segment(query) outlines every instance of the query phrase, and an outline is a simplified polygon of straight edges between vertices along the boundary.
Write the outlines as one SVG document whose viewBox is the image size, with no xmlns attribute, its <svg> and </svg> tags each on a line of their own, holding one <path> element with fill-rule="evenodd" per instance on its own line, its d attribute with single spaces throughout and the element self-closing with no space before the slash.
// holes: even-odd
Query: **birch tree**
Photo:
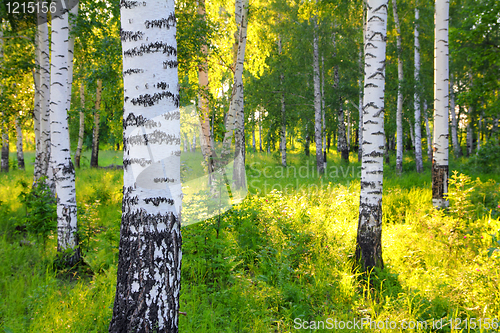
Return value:
<svg viewBox="0 0 500 333">
<path fill-rule="evenodd" d="M 396 135 L 397 139 L 396 148 L 397 146 L 396 157 L 396 170 L 398 174 L 402 174 L 403 162 L 403 127 L 402 116 L 403 100 L 402 85 L 404 78 L 403 68 L 402 49 L 402 45 L 401 28 L 398 15 L 397 8 L 397 0 L 392 0 L 393 8 L 393 13 L 396 27 L 397 35 L 397 46 L 398 68 L 398 85 L 397 104 L 396 121 L 397 133 Z"/>
<path fill-rule="evenodd" d="M 54 191 L 54 181 L 51 168 L 49 168 L 51 147 L 50 108 L 50 93 L 51 77 L 49 47 L 49 33 L 47 21 L 47 14 L 40 11 L 37 15 L 38 36 L 39 62 L 40 64 L 39 69 L 40 73 L 39 78 L 40 107 L 39 119 L 40 125 L 40 148 L 37 157 L 40 166 L 39 173 L 35 171 L 35 183 L 42 176 L 47 176 L 47 182 L 52 191 Z M 47 1 L 41 1 L 41 6 L 47 5 Z"/>
<path fill-rule="evenodd" d="M 317 22 L 318 18 L 316 13 L 312 19 L 313 23 L 313 35 L 313 81 L 314 93 L 315 127 L 314 125 L 315 133 L 316 156 L 316 160 L 317 170 L 318 174 L 324 174 L 324 165 L 322 149 L 322 123 L 321 100 L 320 81 L 319 58 L 318 24 Z"/>
<path fill-rule="evenodd" d="M 282 72 L 278 75 L 280 76 L 281 96 L 281 134 L 280 148 L 281 152 L 281 163 L 283 167 L 287 167 L 286 154 L 286 107 L 285 102 L 284 79 L 284 75 Z M 281 56 L 282 50 L 282 45 L 281 36 L 278 36 L 278 51 Z"/>
<path fill-rule="evenodd" d="M 241 15 L 241 26 L 239 36 L 238 48 L 234 78 L 233 93 L 233 97 L 231 103 L 234 107 L 234 122 L 235 152 L 233 174 L 233 181 L 236 189 L 244 188 L 246 186 L 245 163 L 245 156 L 244 109 L 244 97 L 243 74 L 247 35 L 249 0 L 244 0 Z"/>
<path fill-rule="evenodd" d="M 388 0 L 367 0 L 367 19 L 365 53 L 365 76 L 363 118 L 363 150 L 361 176 L 361 184 L 359 218 L 357 234 L 356 257 L 357 262 L 361 264 L 364 271 L 368 271 L 373 267 L 383 268 L 382 249 L 381 245 L 382 219 L 383 162 L 385 137 L 384 132 L 384 94 L 387 22 Z"/>
<path fill-rule="evenodd" d="M 74 266 L 80 259 L 80 251 L 78 246 L 77 225 L 77 212 L 75 182 L 75 170 L 71 160 L 69 136 L 67 117 L 67 96 L 69 92 L 68 81 L 68 11 L 53 17 L 51 26 L 52 30 L 51 71 L 50 129 L 51 133 L 51 158 L 50 165 L 54 179 L 55 191 L 57 195 L 58 252 L 64 252 L 64 260 L 68 266 Z"/>
<path fill-rule="evenodd" d="M 79 123 L 79 130 L 77 148 L 75 154 L 75 164 L 77 168 L 80 168 L 80 162 L 83 145 L 84 134 L 85 116 L 84 112 L 85 106 L 85 91 L 83 79 L 80 85 L 80 100 Z"/>
<path fill-rule="evenodd" d="M 448 191 L 448 124 L 449 106 L 448 102 L 449 94 L 449 72 L 448 49 L 449 0 L 436 0 L 435 5 L 435 29 L 434 64 L 434 124 L 433 147 L 432 176 L 432 200 L 434 206 L 440 208 L 447 207 L 449 203 L 445 196 Z"/>
<path fill-rule="evenodd" d="M 210 128 L 210 113 L 208 96 L 209 90 L 209 86 L 208 65 L 207 61 L 208 53 L 207 41 L 203 40 L 201 47 L 202 60 L 198 67 L 198 81 L 200 90 L 198 106 L 200 114 L 200 121 L 201 125 L 200 129 L 201 133 L 200 132 L 201 151 L 204 158 L 208 173 L 209 184 L 213 182 L 212 175 L 214 171 L 214 148 L 212 144 L 212 134 Z M 202 18 L 205 23 L 206 17 L 205 0 L 200 0 L 198 4 L 198 13 Z"/>
<path fill-rule="evenodd" d="M 99 139 L 100 115 L 101 100 L 102 88 L 102 80 L 98 78 L 97 83 L 96 94 L 96 98 L 94 112 L 94 124 L 93 133 L 92 148 L 90 165 L 93 169 L 98 167 Z"/>
<path fill-rule="evenodd" d="M 420 49 L 418 24 L 419 18 L 419 13 L 418 4 L 416 4 L 415 13 L 414 41 L 414 77 L 415 81 L 414 104 L 414 112 L 415 124 L 414 128 L 415 132 L 414 136 L 414 140 L 416 167 L 416 171 L 419 173 L 423 171 L 422 149 L 421 132 L 421 118 L 419 86 L 420 76 Z"/>
<path fill-rule="evenodd" d="M 124 113 L 123 117 L 124 135 L 124 182 L 116 292 L 112 319 L 108 332 L 178 332 L 178 320 L 181 268 L 181 227 L 180 214 L 182 193 L 180 181 L 180 124 L 177 51 L 175 5 L 173 0 L 147 0 L 139 2 L 121 2 L 121 34 L 123 58 L 124 84 Z"/>
</svg>

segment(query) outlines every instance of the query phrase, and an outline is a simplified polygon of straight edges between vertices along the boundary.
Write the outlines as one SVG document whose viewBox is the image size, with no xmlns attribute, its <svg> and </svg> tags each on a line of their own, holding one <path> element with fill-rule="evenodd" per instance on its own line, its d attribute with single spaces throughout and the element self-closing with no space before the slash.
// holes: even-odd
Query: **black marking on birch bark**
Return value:
<svg viewBox="0 0 500 333">
<path fill-rule="evenodd" d="M 123 166 L 125 167 L 129 165 L 135 164 L 139 164 L 142 167 L 152 164 L 152 160 L 147 159 L 143 158 L 134 158 L 128 159 L 124 158 L 123 162 Z"/>
<path fill-rule="evenodd" d="M 174 205 L 174 200 L 171 198 L 159 197 L 155 197 L 157 198 L 146 198 L 142 200 L 147 204 L 151 203 L 155 206 L 159 206 L 162 203 L 166 203 L 170 205 Z"/>
<path fill-rule="evenodd" d="M 127 9 L 131 9 L 136 7 L 140 5 L 139 2 L 140 1 L 132 1 L 122 0 L 120 1 L 120 5 L 121 9 L 123 7 Z"/>
<path fill-rule="evenodd" d="M 367 124 L 377 124 L 379 123 L 371 120 L 368 120 L 364 122 L 365 126 Z"/>
<path fill-rule="evenodd" d="M 381 117 L 380 116 L 385 110 L 386 109 L 382 108 L 372 116 L 375 118 Z"/>
<path fill-rule="evenodd" d="M 142 69 L 137 68 L 133 69 L 128 69 L 125 71 L 123 73 L 124 76 L 127 75 L 140 73 L 144 73 L 144 70 Z"/>
<path fill-rule="evenodd" d="M 156 86 L 156 88 L 164 90 L 169 88 L 169 84 L 168 84 L 165 82 L 160 82 L 154 85 L 155 88 Z"/>
<path fill-rule="evenodd" d="M 154 182 L 157 183 L 171 183 L 175 182 L 175 179 L 166 177 L 168 178 L 160 177 L 162 178 L 154 178 Z"/>
<path fill-rule="evenodd" d="M 120 29 L 120 37 L 122 41 L 135 41 L 142 40 L 144 35 L 144 33 L 140 31 L 127 31 Z"/>
<path fill-rule="evenodd" d="M 382 5 L 378 7 L 374 10 L 373 9 L 373 13 L 375 13 L 379 11 L 380 9 L 385 8 L 386 12 L 388 11 L 387 5 L 386 4 L 382 4 Z"/>
<path fill-rule="evenodd" d="M 129 209 L 138 205 L 139 204 L 139 200 L 138 196 L 132 196 L 128 195 L 126 198 L 125 196 L 122 202 L 122 211 L 129 211 Z"/>
<path fill-rule="evenodd" d="M 373 151 L 372 152 L 368 154 L 364 154 L 363 156 L 378 157 L 383 157 L 383 152 L 379 152 Z"/>
<path fill-rule="evenodd" d="M 167 61 L 164 61 L 163 63 L 163 67 L 164 69 L 171 68 L 177 68 L 178 66 L 178 61 L 176 60 L 171 60 Z"/>
<path fill-rule="evenodd" d="M 380 32 L 375 32 L 370 36 L 369 41 L 375 40 L 375 37 L 378 36 L 380 37 L 380 40 L 378 41 L 384 41 L 385 39 L 384 35 Z"/>
<path fill-rule="evenodd" d="M 174 112 L 169 112 L 162 115 L 163 116 L 165 120 L 179 120 L 180 118 L 180 111 L 172 111 Z"/>
<path fill-rule="evenodd" d="M 370 79 L 375 79 L 378 74 L 381 77 L 377 79 L 384 80 L 385 80 L 385 77 L 383 73 L 381 72 L 376 72 L 369 77 L 367 78 Z"/>
<path fill-rule="evenodd" d="M 365 88 L 376 88 L 379 86 L 372 83 L 367 83 L 365 86 Z"/>
<path fill-rule="evenodd" d="M 132 186 L 125 187 L 124 185 L 123 190 L 123 192 L 122 192 L 124 196 L 128 195 L 134 191 L 134 187 Z"/>
<path fill-rule="evenodd" d="M 149 214 L 144 210 L 139 210 L 123 214 L 122 219 L 116 294 L 112 320 L 108 331 L 113 333 L 132 332 L 178 332 L 178 313 L 179 309 L 178 296 L 180 292 L 181 260 L 181 251 L 182 241 L 180 223 L 180 218 L 171 212 L 165 215 L 155 214 Z M 160 274 L 160 281 L 155 275 Z M 166 227 L 159 228 L 160 223 Z M 159 325 L 163 321 L 163 328 Z M 144 230 L 138 233 L 140 229 Z"/>
<path fill-rule="evenodd" d="M 139 47 L 135 47 L 127 50 L 123 52 L 124 56 L 127 57 L 141 56 L 145 54 L 154 53 L 160 52 L 169 56 L 177 56 L 177 50 L 173 46 L 166 44 L 162 42 L 153 42 L 155 43 L 143 44 Z"/>
<path fill-rule="evenodd" d="M 385 134 L 381 131 L 376 132 L 372 133 L 372 135 L 383 135 Z M 385 148 L 380 148 L 383 149 Z"/>
<path fill-rule="evenodd" d="M 147 142 L 151 144 L 166 144 L 164 145 L 172 144 L 176 144 L 180 145 L 180 137 L 175 137 L 177 136 L 161 131 L 155 130 L 153 133 L 130 136 L 125 140 L 127 144 L 132 146 L 139 144 L 144 146 Z"/>
<path fill-rule="evenodd" d="M 136 117 L 133 113 L 130 113 L 124 121 L 124 129 L 125 129 L 130 126 L 145 127 L 150 129 L 156 127 L 161 127 L 161 123 L 159 122 L 153 121 L 155 120 L 145 118 L 142 114 Z"/>
<path fill-rule="evenodd" d="M 165 98 L 167 98 L 171 99 L 174 103 L 175 107 L 179 107 L 179 98 L 180 100 L 179 94 L 173 94 L 169 91 L 165 91 L 158 93 L 154 93 L 153 95 L 147 94 L 141 95 L 137 98 L 134 98 L 131 100 L 132 104 L 137 105 L 142 105 L 146 107 L 151 106 L 152 106 L 157 103 L 161 100 Z"/>
<path fill-rule="evenodd" d="M 159 20 L 154 20 L 150 21 L 146 19 L 145 24 L 146 29 L 155 28 L 166 28 L 168 29 L 176 26 L 176 19 L 174 13 L 171 13 L 168 18 L 163 18 Z"/>
</svg>

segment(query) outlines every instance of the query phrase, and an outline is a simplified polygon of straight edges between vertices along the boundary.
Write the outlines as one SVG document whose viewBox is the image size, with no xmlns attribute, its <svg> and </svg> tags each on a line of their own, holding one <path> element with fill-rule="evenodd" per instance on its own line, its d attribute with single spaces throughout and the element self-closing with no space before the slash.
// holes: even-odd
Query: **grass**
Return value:
<svg viewBox="0 0 500 333">
<path fill-rule="evenodd" d="M 415 174 L 413 160 L 405 156 L 403 176 L 396 176 L 394 163 L 385 166 L 383 210 L 383 251 L 385 270 L 371 273 L 368 284 L 351 270 L 358 218 L 359 195 L 358 164 L 353 154 L 349 165 L 341 163 L 339 155 L 331 151 L 326 175 L 320 178 L 315 172 L 314 156 L 289 155 L 289 168 L 283 169 L 275 155 L 248 152 L 247 158 L 248 197 L 232 209 L 205 221 L 183 227 L 183 248 L 181 310 L 188 315 L 180 317 L 180 331 L 185 332 L 291 332 L 306 322 L 308 327 L 326 331 L 326 320 L 360 320 L 365 317 L 375 321 L 425 321 L 429 327 L 412 331 L 468 332 L 450 329 L 449 319 L 500 318 L 500 255 L 492 250 L 492 234 L 500 239 L 500 188 L 497 175 L 481 174 L 466 169 L 464 161 L 452 161 L 450 169 L 460 170 L 450 182 L 451 208 L 448 212 L 436 211 L 431 206 L 430 174 L 428 161 L 423 174 Z M 57 247 L 53 233 L 44 244 L 28 234 L 15 232 L 26 212 L 17 198 L 21 190 L 18 180 L 32 181 L 32 165 L 26 172 L 15 170 L 0 176 L 0 332 L 106 332 L 112 313 L 116 275 L 121 204 L 122 170 L 89 170 L 87 151 L 81 169 L 77 171 L 77 196 L 83 253 L 91 271 L 84 274 L 62 274 L 51 267 Z M 120 164 L 121 152 L 103 151 L 100 155 L 100 165 Z M 192 175 L 199 175 L 200 168 L 194 157 L 186 153 L 185 166 Z M 431 328 L 440 319 L 446 324 L 441 330 Z M 364 331 L 390 331 L 366 326 Z M 27 152 L 27 162 L 34 157 Z"/>
</svg>

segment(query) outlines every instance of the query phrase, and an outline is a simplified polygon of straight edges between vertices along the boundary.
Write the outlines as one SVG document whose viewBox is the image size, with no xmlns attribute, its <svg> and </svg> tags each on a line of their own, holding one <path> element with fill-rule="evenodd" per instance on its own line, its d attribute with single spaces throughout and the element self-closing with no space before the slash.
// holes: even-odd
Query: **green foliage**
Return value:
<svg viewBox="0 0 500 333">
<path fill-rule="evenodd" d="M 490 140 L 485 144 L 483 145 L 476 155 L 471 157 L 467 164 L 469 168 L 481 173 L 500 173 L 500 146 L 497 140 Z"/>
<path fill-rule="evenodd" d="M 473 177 L 455 173 L 450 182 L 450 212 L 436 211 L 431 205 L 430 174 L 396 176 L 391 169 L 386 173 L 384 199 L 383 250 L 385 270 L 373 272 L 362 280 L 351 268 L 358 218 L 359 182 L 350 177 L 329 179 L 329 184 L 311 173 L 313 165 L 298 155 L 290 154 L 290 162 L 297 167 L 310 165 L 308 177 L 298 178 L 300 187 L 284 190 L 289 179 L 275 177 L 280 170 L 269 154 L 249 154 L 249 163 L 258 163 L 248 170 L 249 196 L 241 203 L 220 216 L 182 228 L 183 246 L 181 304 L 180 330 L 187 332 L 220 332 L 222 327 L 229 332 L 294 332 L 294 318 L 305 320 L 323 320 L 330 318 L 341 320 L 369 317 L 373 320 L 426 320 L 429 324 L 434 319 L 499 317 L 500 258 L 498 254 L 500 221 L 494 215 L 493 205 L 498 206 L 498 185 L 493 181 L 472 181 Z M 0 330 L 18 332 L 105 332 L 111 317 L 115 289 L 121 206 L 122 170 L 83 169 L 77 170 L 77 184 L 80 237 L 83 258 L 92 271 L 77 271 L 61 276 L 52 270 L 56 240 L 49 234 L 45 248 L 41 244 L 19 245 L 19 236 L 5 231 L 0 237 L 0 300 Z M 8 224 L 22 208 L 12 194 L 24 189 L 17 180 L 29 181 L 30 176 L 17 170 L 9 177 L 0 178 L 0 217 L 0 230 L 10 230 Z M 263 191 L 263 168 L 270 166 L 274 184 Z M 103 152 L 106 162 L 117 164 L 110 152 Z M 96 200 L 101 190 L 109 196 L 105 202 Z M 341 165 L 335 155 L 329 162 L 330 167 Z"/>
<path fill-rule="evenodd" d="M 19 181 L 22 191 L 19 197 L 20 202 L 25 205 L 26 211 L 26 215 L 21 224 L 25 226 L 28 233 L 35 235 L 45 241 L 48 235 L 55 230 L 57 223 L 57 217 L 55 200 L 48 186 L 45 181 L 45 177 L 42 177 L 36 185 L 30 188 L 24 180 Z"/>
</svg>

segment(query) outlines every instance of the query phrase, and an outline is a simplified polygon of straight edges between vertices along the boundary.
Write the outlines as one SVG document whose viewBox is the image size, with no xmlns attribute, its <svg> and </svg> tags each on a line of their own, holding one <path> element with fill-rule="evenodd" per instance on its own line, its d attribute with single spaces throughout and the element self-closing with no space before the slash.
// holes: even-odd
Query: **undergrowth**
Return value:
<svg viewBox="0 0 500 333">
<path fill-rule="evenodd" d="M 180 332 L 290 332 L 296 329 L 297 321 L 310 323 L 332 319 L 340 320 L 371 318 L 371 320 L 390 321 L 414 320 L 431 324 L 434 319 L 500 318 L 500 185 L 482 175 L 453 173 L 450 178 L 450 210 L 438 211 L 431 206 L 430 172 L 419 175 L 407 171 L 402 177 L 395 177 L 392 165 L 387 166 L 383 198 L 383 236 L 384 271 L 374 271 L 364 278 L 352 270 L 359 210 L 359 181 L 356 178 L 358 164 L 335 164 L 338 155 L 329 160 L 330 174 L 321 178 L 314 174 L 311 159 L 290 155 L 290 165 L 308 175 L 295 182 L 269 154 L 249 154 L 248 163 L 257 163 L 248 169 L 249 196 L 231 210 L 202 222 L 182 227 L 183 244 Z M 122 170 L 77 170 L 77 200 L 82 254 L 92 274 L 74 273 L 70 278 L 59 276 L 51 265 L 56 254 L 56 240 L 53 232 L 48 232 L 45 243 L 38 241 L 33 231 L 16 232 L 16 226 L 26 217 L 26 208 L 15 199 L 23 190 L 20 181 L 31 182 L 31 171 L 25 173 L 16 169 L 7 176 L 0 174 L 0 332 L 106 332 L 112 315 L 120 227 Z M 438 332 L 451 332 L 449 325 Z M 274 177 L 281 172 L 285 172 L 284 178 Z M 365 328 L 365 331 L 384 331 Z"/>
</svg>

